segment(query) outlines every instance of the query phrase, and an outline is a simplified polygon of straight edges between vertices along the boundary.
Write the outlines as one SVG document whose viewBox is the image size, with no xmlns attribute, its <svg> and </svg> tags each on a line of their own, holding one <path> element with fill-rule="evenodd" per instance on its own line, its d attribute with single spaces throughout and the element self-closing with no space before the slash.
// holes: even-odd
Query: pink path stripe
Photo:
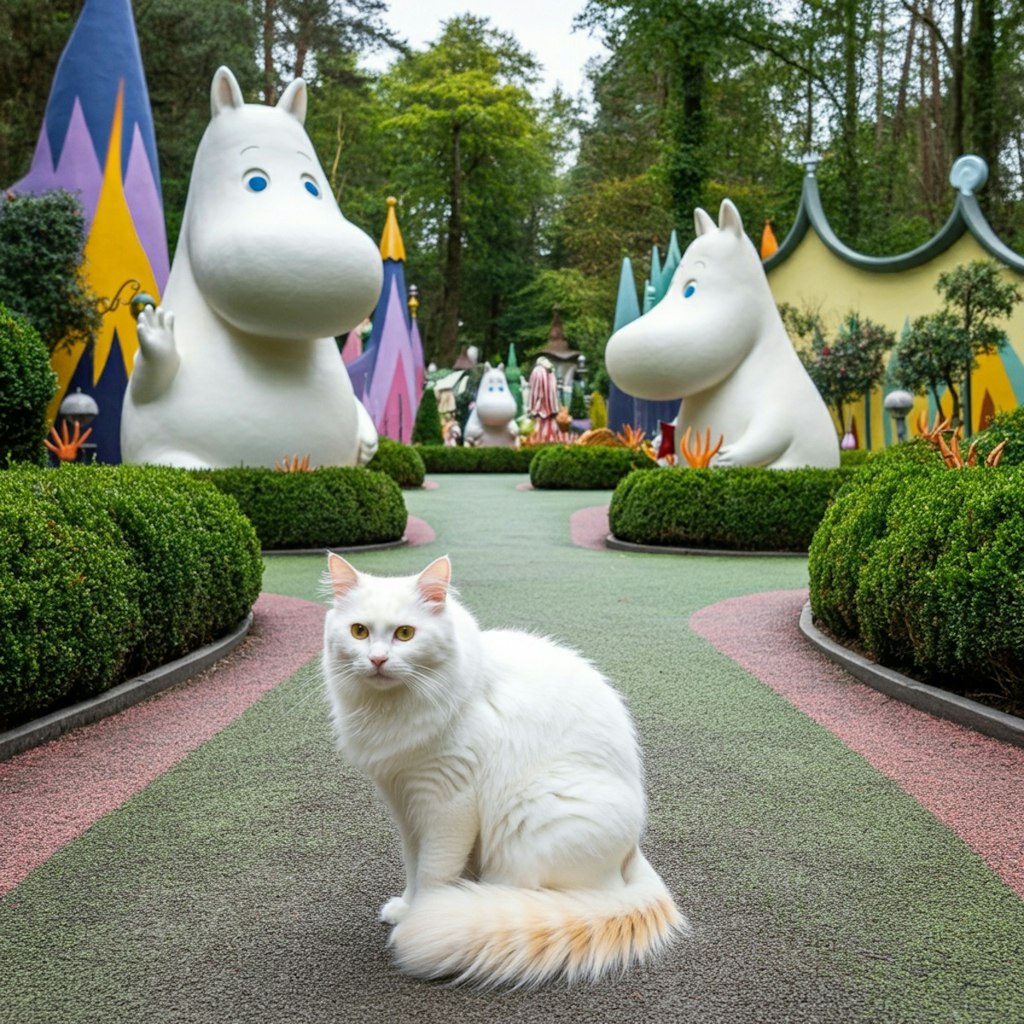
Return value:
<svg viewBox="0 0 1024 1024">
<path fill-rule="evenodd" d="M 570 518 L 570 533 L 573 543 L 580 547 L 601 550 L 606 550 L 605 539 L 609 533 L 608 514 L 608 506 L 597 506 L 581 509 L 573 513 Z"/>
<path fill-rule="evenodd" d="M 0 763 L 0 895 L 10 890 L 45 860 L 235 720 L 258 699 L 314 657 L 321 648 L 325 607 L 295 598 L 263 594 L 255 605 L 254 625 L 245 642 L 210 670 L 129 709 Z"/>
<path fill-rule="evenodd" d="M 691 617 L 690 626 L 710 643 L 832 733 L 917 800 L 977 852 L 1018 896 L 1024 897 L 1024 750 L 928 715 L 861 684 L 810 646 L 798 629 L 798 617 L 808 594 L 805 590 L 758 594 L 730 599 L 702 609 Z"/>
</svg>

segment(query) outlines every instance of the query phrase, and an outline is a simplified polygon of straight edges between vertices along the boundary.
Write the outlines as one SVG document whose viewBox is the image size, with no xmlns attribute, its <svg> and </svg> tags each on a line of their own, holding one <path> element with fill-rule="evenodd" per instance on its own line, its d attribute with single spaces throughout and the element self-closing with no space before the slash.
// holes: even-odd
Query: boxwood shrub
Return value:
<svg viewBox="0 0 1024 1024">
<path fill-rule="evenodd" d="M 988 427 L 966 443 L 961 442 L 961 450 L 966 449 L 971 441 L 976 441 L 978 454 L 981 462 L 987 457 L 995 446 L 1004 440 L 1008 441 L 1001 456 L 1000 466 L 1024 464 L 1024 406 L 1019 406 L 1012 410 L 998 413 L 992 419 Z"/>
<path fill-rule="evenodd" d="M 46 463 L 46 451 L 43 442 L 48 430 L 47 407 L 56 392 L 57 376 L 51 366 L 49 352 L 35 329 L 25 320 L 12 314 L 0 303 L 0 468 L 9 461 L 29 461 L 40 466 Z"/>
<path fill-rule="evenodd" d="M 425 466 L 417 448 L 405 445 L 386 437 L 380 437 L 377 452 L 366 468 L 370 470 L 385 473 L 398 483 L 401 488 L 417 488 L 422 486 L 425 478 Z"/>
<path fill-rule="evenodd" d="M 23 464 L 0 474 L 0 729 L 100 692 L 142 670 L 170 660 L 229 631 L 240 622 L 259 594 L 263 564 L 255 534 L 235 503 L 183 471 L 133 467 L 64 466 L 54 471 Z"/>
<path fill-rule="evenodd" d="M 552 445 L 539 448 L 530 464 L 529 471 L 533 486 L 540 489 L 567 489 L 571 490 L 614 489 L 620 480 L 635 469 L 656 469 L 657 465 L 645 455 L 627 448 L 622 448 L 576 445 Z"/>
<path fill-rule="evenodd" d="M 951 470 L 892 469 L 862 481 L 833 506 L 827 542 L 814 539 L 815 566 L 811 578 L 812 610 L 827 626 L 853 618 L 857 638 L 876 661 L 908 672 L 918 679 L 1019 711 L 1024 701 L 1024 466 Z M 866 536 L 871 541 L 857 559 L 845 559 L 843 587 L 827 589 L 821 585 L 821 564 L 846 547 L 861 543 Z M 845 605 L 853 601 L 855 615 L 834 613 L 837 593 Z"/>
<path fill-rule="evenodd" d="M 825 514 L 809 548 L 810 601 L 813 615 L 841 640 L 859 638 L 861 630 L 856 598 L 861 573 L 875 546 L 888 530 L 890 504 L 898 493 L 922 475 L 947 472 L 938 454 L 925 441 L 916 441 L 891 447 L 875 454 L 849 478 Z"/>
<path fill-rule="evenodd" d="M 252 523 L 264 550 L 359 546 L 397 541 L 403 536 L 407 520 L 407 513 L 400 487 L 388 474 L 355 467 L 323 467 L 310 472 L 283 472 L 260 468 L 238 468 L 195 471 L 196 475 L 211 482 L 217 489 L 235 499 L 242 511 Z"/>
<path fill-rule="evenodd" d="M 700 469 L 666 468 L 655 472 L 635 471 L 620 482 L 613 494 L 609 510 L 611 534 L 622 540 L 647 545 L 755 551 L 806 551 L 830 501 L 853 471 L 844 468 L 779 470 L 746 467 L 727 469 Z"/>
<path fill-rule="evenodd" d="M 978 469 L 933 474 L 900 491 L 890 507 L 889 528 L 864 568 L 857 596 L 863 641 L 879 660 L 888 664 L 908 664 L 916 677 L 964 692 L 983 679 L 1024 697 L 1024 467 L 993 471 Z"/>
<path fill-rule="evenodd" d="M 416 448 L 422 458 L 427 473 L 470 473 L 483 472 L 506 473 L 527 473 L 533 457 L 540 447 L 509 448 L 489 447 L 469 447 L 424 445 Z"/>
</svg>

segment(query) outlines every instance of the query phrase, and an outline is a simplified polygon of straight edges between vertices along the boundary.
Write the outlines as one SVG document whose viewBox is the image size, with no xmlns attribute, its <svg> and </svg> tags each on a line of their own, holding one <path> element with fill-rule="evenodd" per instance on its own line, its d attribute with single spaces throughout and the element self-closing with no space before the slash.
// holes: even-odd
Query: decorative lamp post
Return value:
<svg viewBox="0 0 1024 1024">
<path fill-rule="evenodd" d="M 893 390 L 886 395 L 883 404 L 884 408 L 892 415 L 895 422 L 897 441 L 902 442 L 906 440 L 907 433 L 906 418 L 913 405 L 914 397 L 910 392 L 903 390 Z"/>
<path fill-rule="evenodd" d="M 137 320 L 142 311 L 148 307 L 156 307 L 157 303 L 156 299 L 147 293 L 139 291 L 134 295 L 130 301 L 130 312 L 133 318 Z"/>
</svg>

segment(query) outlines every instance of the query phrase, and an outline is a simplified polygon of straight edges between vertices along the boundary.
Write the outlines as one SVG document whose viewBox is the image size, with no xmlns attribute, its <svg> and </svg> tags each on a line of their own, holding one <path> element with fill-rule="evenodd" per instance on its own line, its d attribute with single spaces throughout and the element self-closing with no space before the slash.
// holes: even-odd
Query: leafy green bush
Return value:
<svg viewBox="0 0 1024 1024">
<path fill-rule="evenodd" d="M 840 451 L 840 465 L 844 467 L 856 467 L 862 465 L 871 457 L 872 453 L 863 449 L 854 449 L 846 451 Z"/>
<path fill-rule="evenodd" d="M 947 472 L 939 456 L 927 443 L 918 440 L 876 452 L 863 466 L 857 469 L 826 512 L 810 546 L 808 564 L 812 614 L 839 638 L 857 638 L 861 633 L 856 597 L 862 571 L 875 546 L 887 531 L 890 505 L 897 494 L 923 474 Z"/>
<path fill-rule="evenodd" d="M 898 490 L 891 502 L 885 535 L 876 543 L 860 574 L 856 601 L 863 643 L 877 660 L 888 665 L 908 668 L 915 677 L 964 694 L 984 681 L 1016 701 L 1024 700 L 1024 467 L 978 468 L 928 473 Z"/>
<path fill-rule="evenodd" d="M 252 524 L 264 550 L 297 548 L 360 546 L 401 540 L 407 520 L 407 513 L 399 485 L 385 473 L 359 468 L 323 467 L 311 472 L 282 472 L 260 468 L 238 468 L 195 471 L 195 475 L 208 480 L 219 490 L 233 497 Z"/>
<path fill-rule="evenodd" d="M 253 531 L 234 503 L 182 471 L 134 467 L 63 466 L 55 471 L 22 464 L 0 475 L 0 728 L 100 692 L 144 668 L 165 662 L 229 631 L 243 618 L 259 593 L 263 565 Z"/>
<path fill-rule="evenodd" d="M 550 445 L 539 449 L 530 464 L 529 471 L 533 486 L 540 489 L 560 489 L 581 490 L 596 489 L 611 490 L 627 475 L 635 469 L 657 468 L 656 464 L 644 454 L 625 448 L 576 445 Z"/>
<path fill-rule="evenodd" d="M 417 488 L 422 486 L 425 478 L 425 469 L 423 461 L 417 450 L 386 437 L 380 437 L 377 452 L 366 468 L 370 470 L 385 473 L 403 488 Z"/>
<path fill-rule="evenodd" d="M 506 473 L 527 473 L 535 453 L 541 449 L 536 447 L 510 448 L 488 447 L 456 447 L 425 445 L 417 449 L 423 460 L 427 473 L 468 473 L 483 472 Z"/>
<path fill-rule="evenodd" d="M 37 331 L 48 353 L 64 346 L 84 345 L 92 341 L 100 324 L 97 301 L 81 276 L 85 235 L 85 218 L 78 198 L 66 191 L 54 190 L 40 196 L 25 194 L 0 199 L 0 301 L 26 319 Z"/>
<path fill-rule="evenodd" d="M 43 442 L 47 432 L 47 408 L 56 391 L 57 377 L 51 367 L 49 353 L 36 331 L 26 320 L 14 316 L 0 304 L 0 467 L 10 460 L 44 464 L 46 452 Z"/>
<path fill-rule="evenodd" d="M 649 545 L 756 551 L 806 551 L 830 501 L 853 471 L 842 468 L 779 470 L 746 467 L 730 469 L 692 469 L 674 468 L 632 473 L 617 486 L 608 511 L 612 534 L 621 540 Z"/>
<path fill-rule="evenodd" d="M 443 437 L 439 409 L 435 391 L 433 387 L 428 385 L 424 390 L 415 418 L 412 434 L 412 443 L 422 445 L 443 445 Z"/>
<path fill-rule="evenodd" d="M 984 461 L 995 447 L 1005 439 L 1007 444 L 1002 454 L 1000 464 L 1004 466 L 1024 464 L 1024 406 L 1019 406 L 1012 410 L 1001 412 L 995 415 L 986 429 L 976 434 L 972 440 L 977 442 L 979 461 Z"/>
<path fill-rule="evenodd" d="M 80 486 L 90 489 L 115 523 L 141 571 L 137 591 L 141 615 L 140 634 L 134 645 L 129 666 L 132 673 L 139 673 L 196 649 L 240 622 L 258 596 L 263 572 L 258 537 L 233 500 L 212 487 L 194 480 L 191 473 L 167 467 L 125 466 L 115 468 L 99 466 L 81 476 Z"/>
</svg>

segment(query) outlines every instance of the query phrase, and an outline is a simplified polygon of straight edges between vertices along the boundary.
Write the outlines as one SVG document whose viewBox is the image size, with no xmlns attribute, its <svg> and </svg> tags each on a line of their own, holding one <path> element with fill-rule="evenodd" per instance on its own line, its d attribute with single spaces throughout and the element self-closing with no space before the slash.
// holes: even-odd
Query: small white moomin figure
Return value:
<svg viewBox="0 0 1024 1024">
<path fill-rule="evenodd" d="M 122 410 L 122 454 L 125 461 L 187 467 L 268 466 L 290 455 L 309 455 L 312 466 L 351 465 L 368 462 L 377 449 L 377 431 L 355 395 L 334 338 L 359 324 L 376 305 L 382 282 L 382 262 L 374 241 L 341 215 L 304 127 L 307 88 L 301 79 L 290 84 L 275 107 L 245 104 L 235 77 L 224 66 L 215 73 L 211 89 L 212 119 L 198 147 L 174 261 L 160 307 L 143 310 L 138 319 L 139 348 Z"/>
<path fill-rule="evenodd" d="M 503 364 L 495 368 L 485 362 L 485 369 L 479 385 L 475 402 L 465 427 L 465 445 L 476 447 L 514 447 L 518 440 L 518 426 L 516 420 L 517 406 L 516 401 L 508 387 Z"/>
<path fill-rule="evenodd" d="M 685 437 L 688 428 L 696 438 L 724 439 L 711 466 L 761 466 L 770 468 L 833 467 L 839 464 L 838 440 L 828 410 L 795 351 L 783 325 L 756 250 L 744 232 L 738 210 L 728 198 L 721 203 L 718 226 L 702 208 L 695 211 L 696 238 L 686 250 L 664 297 L 652 310 L 618 330 L 608 342 L 604 359 L 611 379 L 628 394 L 651 400 L 683 399 L 676 425 L 676 439 Z"/>
</svg>

